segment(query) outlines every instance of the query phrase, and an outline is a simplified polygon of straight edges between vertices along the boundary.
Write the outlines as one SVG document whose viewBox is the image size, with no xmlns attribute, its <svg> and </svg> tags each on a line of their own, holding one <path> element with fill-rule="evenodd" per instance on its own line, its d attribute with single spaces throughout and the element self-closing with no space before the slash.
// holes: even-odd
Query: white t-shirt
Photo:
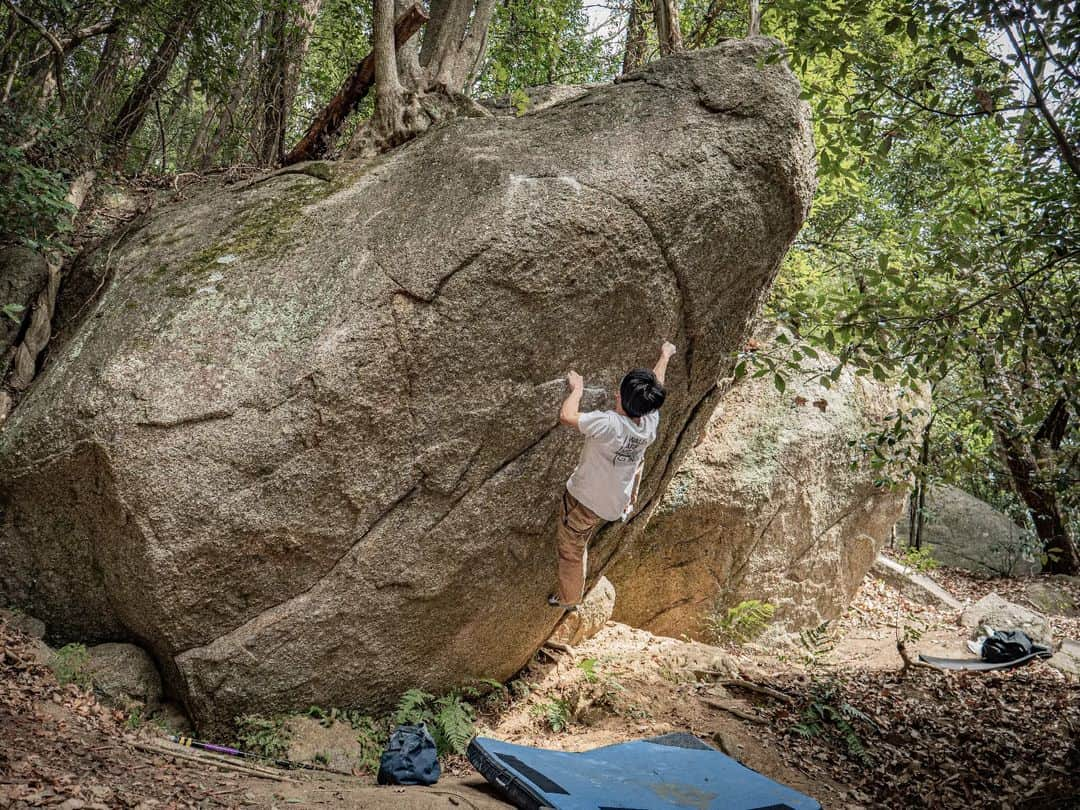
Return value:
<svg viewBox="0 0 1080 810">
<path fill-rule="evenodd" d="M 646 449 L 656 438 L 660 411 L 654 411 L 640 418 L 640 423 L 629 417 L 620 415 L 613 411 L 595 411 L 580 414 L 578 428 L 587 438 L 577 466 L 566 485 L 571 495 L 603 519 L 610 521 L 620 520 L 632 497 L 635 474 L 643 459 Z"/>
</svg>

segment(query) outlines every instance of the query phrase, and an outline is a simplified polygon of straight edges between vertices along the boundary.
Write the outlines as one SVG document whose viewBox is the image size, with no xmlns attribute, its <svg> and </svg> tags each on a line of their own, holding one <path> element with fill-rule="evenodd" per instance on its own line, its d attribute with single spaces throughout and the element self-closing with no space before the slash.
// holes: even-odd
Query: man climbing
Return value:
<svg viewBox="0 0 1080 810">
<path fill-rule="evenodd" d="M 594 533 L 604 522 L 625 519 L 631 511 L 640 481 L 645 450 L 656 439 L 660 408 L 665 399 L 664 379 L 669 359 L 677 352 L 674 344 L 665 341 L 653 370 L 635 369 L 625 375 L 615 395 L 615 410 L 580 413 L 579 408 L 583 390 L 583 378 L 573 370 L 567 374 L 570 391 L 560 409 L 560 423 L 578 429 L 586 438 L 577 466 L 567 483 L 561 499 L 556 541 L 558 588 L 548 599 L 550 605 L 572 611 L 582 599 L 587 565 L 587 544 Z"/>
</svg>

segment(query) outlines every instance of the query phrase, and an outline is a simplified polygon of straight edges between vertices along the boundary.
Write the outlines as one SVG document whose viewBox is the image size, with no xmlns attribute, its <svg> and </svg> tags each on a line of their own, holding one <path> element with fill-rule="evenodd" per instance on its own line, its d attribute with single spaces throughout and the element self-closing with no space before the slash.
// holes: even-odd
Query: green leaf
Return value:
<svg viewBox="0 0 1080 810">
<path fill-rule="evenodd" d="M 773 381 L 776 388 L 780 393 L 784 393 L 786 386 L 786 382 L 783 376 L 778 373 L 775 373 Z"/>
</svg>

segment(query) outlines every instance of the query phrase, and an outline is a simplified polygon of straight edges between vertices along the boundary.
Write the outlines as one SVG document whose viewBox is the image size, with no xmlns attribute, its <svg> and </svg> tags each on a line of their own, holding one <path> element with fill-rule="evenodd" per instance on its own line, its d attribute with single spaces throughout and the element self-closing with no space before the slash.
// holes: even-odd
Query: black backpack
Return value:
<svg viewBox="0 0 1080 810">
<path fill-rule="evenodd" d="M 381 754 L 377 782 L 381 785 L 434 785 L 438 780 L 441 773 L 437 755 L 436 744 L 424 724 L 418 725 L 400 725 L 392 731 L 386 750 Z"/>
<path fill-rule="evenodd" d="M 1045 648 L 1037 648 L 1026 634 L 1018 630 L 1010 630 L 1008 631 L 996 631 L 984 641 L 981 652 L 982 659 L 988 662 L 997 663 L 1004 663 L 1019 659 Z"/>
</svg>

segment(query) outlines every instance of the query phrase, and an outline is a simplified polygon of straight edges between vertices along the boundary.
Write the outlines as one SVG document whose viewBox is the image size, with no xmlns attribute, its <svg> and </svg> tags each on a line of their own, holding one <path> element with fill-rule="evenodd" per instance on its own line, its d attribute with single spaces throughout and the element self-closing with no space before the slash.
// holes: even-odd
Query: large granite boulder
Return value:
<svg viewBox="0 0 1080 810">
<path fill-rule="evenodd" d="M 954 486 L 941 484 L 928 489 L 924 507 L 926 516 L 923 528 L 923 547 L 930 551 L 935 560 L 946 566 L 962 568 L 987 577 L 1031 575 L 1042 570 L 1038 556 L 1041 548 L 1036 538 L 1006 515 L 980 499 Z M 898 539 L 906 543 L 909 532 L 909 519 L 906 513 L 896 525 Z"/>
<path fill-rule="evenodd" d="M 852 598 L 904 507 L 905 488 L 881 489 L 857 443 L 899 407 L 899 398 L 891 386 L 845 371 L 829 390 L 794 377 L 783 394 L 776 389 L 771 376 L 737 381 L 717 407 L 700 443 L 684 460 L 643 533 L 608 573 L 618 594 L 614 619 L 660 634 L 708 640 L 706 617 L 752 599 L 773 604 L 772 633 L 776 637 L 838 617 Z M 763 346 L 775 339 L 772 327 L 757 336 Z M 823 368 L 836 361 L 822 354 Z"/>
<path fill-rule="evenodd" d="M 387 706 L 409 687 L 444 689 L 477 677 L 506 678 L 526 663 L 562 615 L 544 603 L 553 581 L 554 509 L 581 442 L 556 420 L 568 367 L 585 373 L 592 407 L 600 404 L 628 367 L 650 363 L 665 336 L 682 347 L 670 370 L 670 395 L 641 488 L 646 499 L 660 492 L 716 405 L 718 376 L 726 374 L 781 260 L 807 213 L 814 185 L 811 130 L 797 82 L 786 66 L 759 64 L 773 41 L 754 38 L 664 60 L 623 81 L 523 117 L 457 118 L 373 162 L 302 166 L 245 187 L 211 188 L 154 213 L 111 250 L 112 283 L 16 410 L 0 438 L 0 595 L 34 610 L 60 635 L 88 640 L 136 639 L 153 652 L 168 686 L 204 731 L 228 725 L 237 714 L 325 706 Z M 603 533 L 592 556 L 595 576 L 635 527 L 619 525 Z"/>
</svg>

